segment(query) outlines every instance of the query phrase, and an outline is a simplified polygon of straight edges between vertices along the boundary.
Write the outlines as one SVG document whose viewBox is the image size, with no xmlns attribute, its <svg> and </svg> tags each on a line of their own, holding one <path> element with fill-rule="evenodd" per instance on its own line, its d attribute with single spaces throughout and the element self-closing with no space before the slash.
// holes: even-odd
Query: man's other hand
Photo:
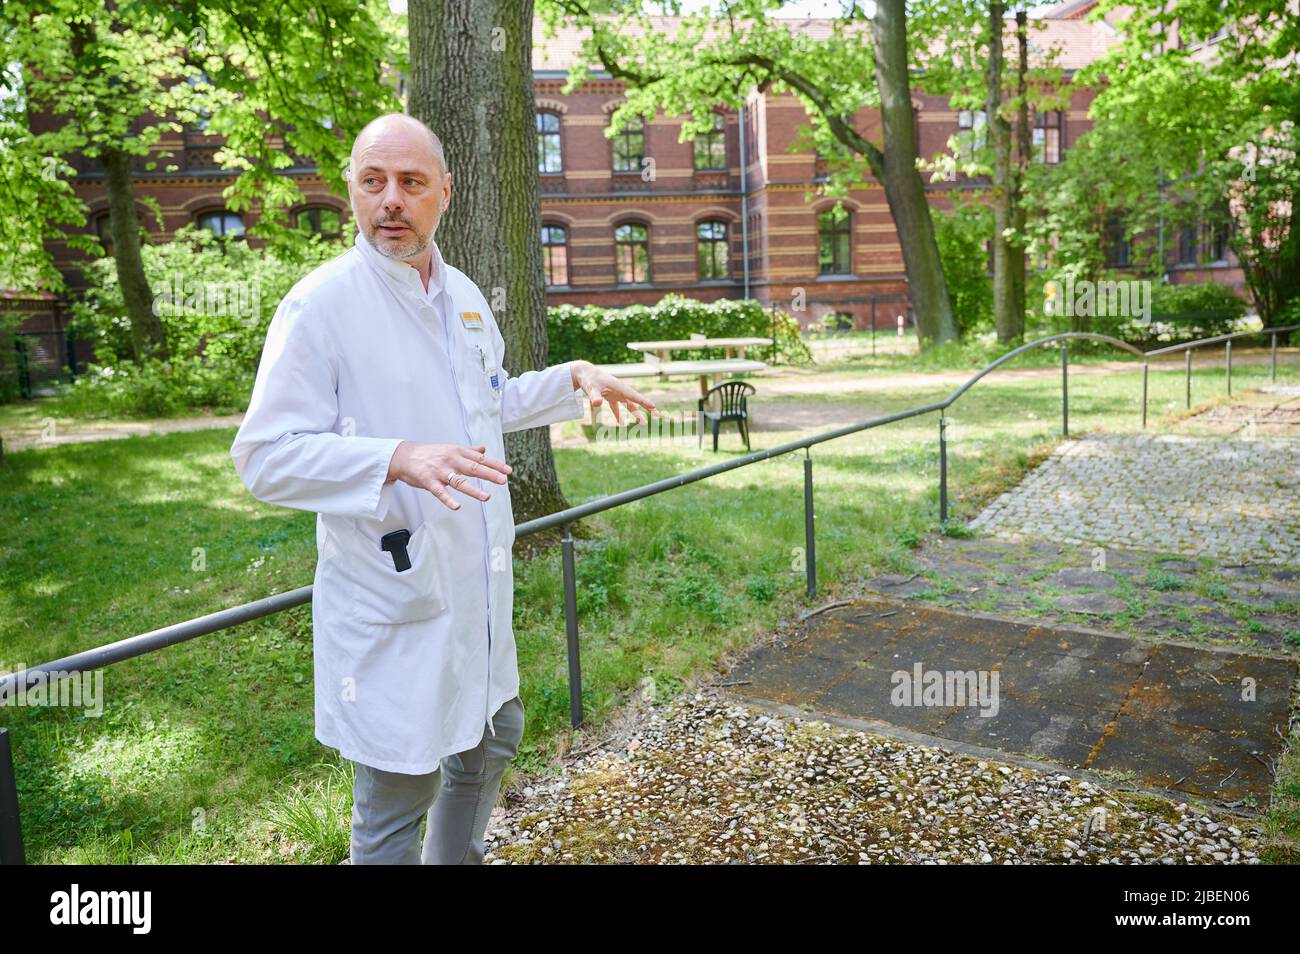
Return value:
<svg viewBox="0 0 1300 954">
<path fill-rule="evenodd" d="M 622 423 L 622 410 L 625 406 L 641 425 L 647 420 L 640 409 L 654 410 L 655 406 L 650 400 L 610 373 L 600 369 L 588 361 L 578 360 L 571 363 L 573 387 L 584 391 L 593 408 L 593 420 L 597 408 L 604 402 L 608 402 L 616 422 Z"/>
<path fill-rule="evenodd" d="M 474 447 L 446 444 L 429 444 L 404 441 L 397 448 L 390 459 L 387 481 L 399 480 L 409 485 L 428 491 L 451 510 L 460 510 L 460 504 L 450 493 L 449 488 L 481 501 L 490 500 L 490 494 L 475 485 L 470 478 L 480 478 L 504 485 L 511 470 L 507 464 L 487 456 L 483 446 Z"/>
</svg>

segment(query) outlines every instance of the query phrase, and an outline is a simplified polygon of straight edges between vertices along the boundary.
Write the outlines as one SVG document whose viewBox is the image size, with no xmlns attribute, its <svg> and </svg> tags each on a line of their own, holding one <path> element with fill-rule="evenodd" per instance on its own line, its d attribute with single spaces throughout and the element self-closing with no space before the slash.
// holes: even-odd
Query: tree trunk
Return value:
<svg viewBox="0 0 1300 954">
<path fill-rule="evenodd" d="M 992 256 L 994 321 L 999 343 L 1011 343 L 1023 336 L 1023 326 L 1016 311 L 1016 283 L 1012 261 L 1015 252 L 1008 237 L 1013 221 L 1014 188 L 1012 170 L 1012 139 L 1010 122 L 1002 113 L 1002 92 L 1004 57 L 1003 43 L 1004 7 L 1002 3 L 994 2 L 989 5 L 989 45 L 986 72 L 987 97 L 986 102 L 986 129 L 993 158 L 990 197 L 993 214 Z"/>
<path fill-rule="evenodd" d="M 544 280 L 540 246 L 540 211 L 537 167 L 535 104 L 532 80 L 532 0 L 409 0 L 408 13 L 411 65 L 408 112 L 431 126 L 442 140 L 452 176 L 453 200 L 438 229 L 437 243 L 446 260 L 464 271 L 483 290 L 506 340 L 506 367 L 515 375 L 545 367 L 548 353 Z M 547 427 L 506 435 L 507 459 L 513 469 L 510 488 L 516 521 L 525 521 L 568 506 L 558 483 Z"/>
<path fill-rule="evenodd" d="M 110 225 L 117 276 L 130 325 L 134 359 L 138 362 L 148 357 L 167 357 L 165 330 L 160 319 L 153 311 L 153 297 L 143 265 L 141 253 L 141 227 L 135 206 L 130 153 L 117 149 L 106 149 L 102 153 L 109 199 Z"/>
<path fill-rule="evenodd" d="M 919 335 L 924 342 L 939 343 L 956 339 L 958 335 L 922 178 L 917 167 L 918 152 L 909 76 L 905 0 L 880 0 L 872 25 L 876 77 L 881 100 L 884 153 L 880 177 L 899 238 L 912 304 L 916 314 Z"/>
<path fill-rule="evenodd" d="M 1027 220 L 1024 195 L 1029 163 L 1032 155 L 1032 139 L 1027 81 L 1028 60 L 1027 12 L 1019 9 L 1016 13 L 1016 30 L 1018 51 L 1017 86 L 1019 100 L 1017 118 L 1017 146 L 1014 164 L 1012 196 L 1011 224 L 1015 237 L 1012 243 L 1009 259 L 1013 292 L 1013 306 L 1019 337 L 1024 337 L 1027 312 L 1027 257 L 1025 243 Z"/>
</svg>

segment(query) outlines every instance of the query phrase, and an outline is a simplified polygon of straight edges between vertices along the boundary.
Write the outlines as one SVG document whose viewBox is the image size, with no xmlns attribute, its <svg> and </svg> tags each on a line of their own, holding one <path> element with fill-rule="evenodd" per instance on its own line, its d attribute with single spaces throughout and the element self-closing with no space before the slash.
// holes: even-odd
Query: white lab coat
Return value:
<svg viewBox="0 0 1300 954">
<path fill-rule="evenodd" d="M 318 559 L 313 596 L 316 737 L 349 759 L 392 772 L 422 775 L 436 770 L 442 757 L 476 747 L 497 709 L 519 692 L 513 624 L 511 550 L 515 531 L 508 488 L 479 480 L 492 496 L 486 504 L 456 493 L 462 508 L 453 512 L 427 492 L 397 481 L 385 483 L 390 457 L 401 440 L 487 447 L 487 455 L 504 460 L 503 433 L 583 416 L 584 404 L 567 364 L 511 377 L 503 370 L 504 342 L 483 294 L 462 272 L 445 264 L 435 244 L 433 270 L 427 294 L 415 268 L 380 255 L 359 233 L 355 247 L 307 275 L 285 296 L 270 324 L 251 402 L 230 452 L 241 479 L 259 500 L 317 512 Z M 410 569 L 399 573 L 379 539 L 399 528 L 409 530 Z"/>
</svg>

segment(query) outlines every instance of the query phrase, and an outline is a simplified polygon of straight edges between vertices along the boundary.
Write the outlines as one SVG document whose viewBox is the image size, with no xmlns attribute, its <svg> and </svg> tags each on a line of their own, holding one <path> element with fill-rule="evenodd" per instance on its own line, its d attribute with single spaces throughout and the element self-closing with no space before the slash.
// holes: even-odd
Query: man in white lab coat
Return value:
<svg viewBox="0 0 1300 954">
<path fill-rule="evenodd" d="M 283 300 L 270 324 L 251 402 L 230 452 L 240 477 L 259 500 L 317 512 L 318 561 L 313 596 L 316 737 L 356 763 L 351 854 L 352 863 L 477 863 L 484 857 L 483 837 L 505 768 L 517 750 L 524 726 L 512 621 L 511 550 L 514 534 L 502 434 L 583 416 L 583 394 L 596 406 L 607 401 L 616 417 L 654 407 L 645 397 L 583 360 L 512 376 L 503 368 L 504 342 L 483 294 L 465 274 L 444 262 L 432 236 L 451 199 L 451 179 L 439 140 L 428 127 L 409 116 L 393 113 L 371 122 L 354 143 L 347 185 L 358 232 L 355 247 L 304 277 Z M 422 848 L 418 826 L 428 817 Z"/>
</svg>

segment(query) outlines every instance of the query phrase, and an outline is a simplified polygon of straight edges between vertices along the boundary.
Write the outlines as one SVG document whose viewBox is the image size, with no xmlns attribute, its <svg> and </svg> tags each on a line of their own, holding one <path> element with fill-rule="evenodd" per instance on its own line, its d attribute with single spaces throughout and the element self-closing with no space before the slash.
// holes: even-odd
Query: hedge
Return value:
<svg viewBox="0 0 1300 954">
<path fill-rule="evenodd" d="M 654 305 L 636 305 L 618 308 L 566 305 L 548 308 L 549 364 L 584 358 L 599 364 L 616 364 L 638 361 L 638 354 L 625 347 L 629 341 L 687 339 L 695 332 L 711 337 L 753 336 L 774 338 L 772 347 L 747 349 L 746 355 L 776 363 L 801 363 L 811 361 L 811 353 L 800 337 L 798 322 L 792 315 L 778 310 L 768 310 L 756 301 L 727 299 L 705 302 L 670 294 Z M 723 349 L 696 349 L 692 357 L 724 356 Z M 674 352 L 674 357 L 685 357 L 688 352 Z"/>
</svg>

